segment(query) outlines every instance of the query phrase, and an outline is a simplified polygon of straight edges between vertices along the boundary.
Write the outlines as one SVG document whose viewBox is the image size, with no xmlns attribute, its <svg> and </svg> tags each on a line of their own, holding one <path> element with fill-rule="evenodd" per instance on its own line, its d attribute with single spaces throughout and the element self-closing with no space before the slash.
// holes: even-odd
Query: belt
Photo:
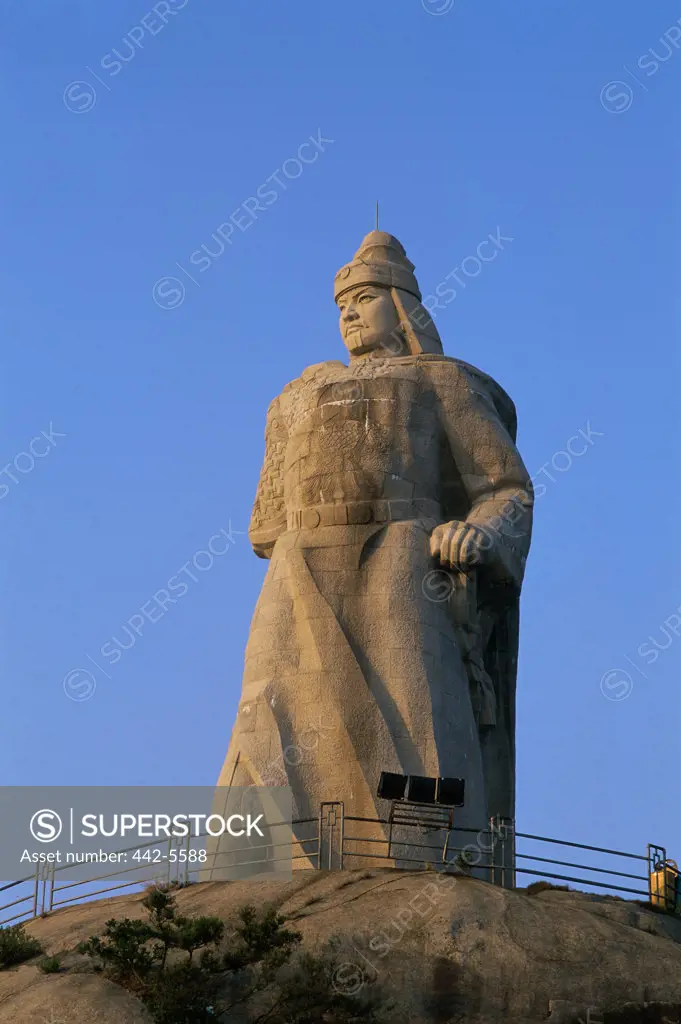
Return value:
<svg viewBox="0 0 681 1024">
<path fill-rule="evenodd" d="M 321 526 L 344 525 L 358 525 L 408 520 L 423 517 L 441 520 L 441 509 L 439 503 L 428 499 L 415 499 L 413 500 L 381 500 L 343 504 L 327 504 L 314 506 L 289 512 L 287 518 L 287 526 L 288 530 L 311 529 Z"/>
</svg>

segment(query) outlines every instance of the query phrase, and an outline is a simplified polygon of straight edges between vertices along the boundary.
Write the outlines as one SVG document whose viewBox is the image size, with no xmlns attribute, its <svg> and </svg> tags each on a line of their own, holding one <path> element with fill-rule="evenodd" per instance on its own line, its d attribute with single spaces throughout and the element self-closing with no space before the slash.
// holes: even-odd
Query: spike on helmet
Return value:
<svg viewBox="0 0 681 1024">
<path fill-rule="evenodd" d="M 414 296 L 420 301 L 422 297 L 414 273 L 414 265 L 409 261 L 404 248 L 396 237 L 383 231 L 373 230 L 364 238 L 352 262 L 341 268 L 335 276 L 334 285 L 334 298 L 336 302 L 342 294 L 351 289 L 363 285 L 372 285 L 389 289 L 394 288 L 404 291 Z"/>
</svg>

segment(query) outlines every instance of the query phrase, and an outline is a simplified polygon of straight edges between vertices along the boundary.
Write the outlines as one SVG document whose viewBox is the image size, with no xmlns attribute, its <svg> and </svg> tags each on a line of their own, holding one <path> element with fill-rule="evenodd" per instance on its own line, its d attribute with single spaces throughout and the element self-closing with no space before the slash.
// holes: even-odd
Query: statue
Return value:
<svg viewBox="0 0 681 1024">
<path fill-rule="evenodd" d="M 241 702 L 218 786 L 291 785 L 295 817 L 316 819 L 323 801 L 343 801 L 346 815 L 376 819 L 386 812 L 376 796 L 380 772 L 466 779 L 465 805 L 457 815 L 459 825 L 483 829 L 492 815 L 514 818 L 514 723 L 519 594 L 531 535 L 532 483 L 516 448 L 516 417 L 513 402 L 490 377 L 460 360 L 444 356 L 438 332 L 422 301 L 412 264 L 396 237 L 377 229 L 366 236 L 354 260 L 336 274 L 334 293 L 350 364 L 330 360 L 309 367 L 274 399 L 267 413 L 266 451 L 248 534 L 256 554 L 270 561 L 247 643 Z"/>
</svg>

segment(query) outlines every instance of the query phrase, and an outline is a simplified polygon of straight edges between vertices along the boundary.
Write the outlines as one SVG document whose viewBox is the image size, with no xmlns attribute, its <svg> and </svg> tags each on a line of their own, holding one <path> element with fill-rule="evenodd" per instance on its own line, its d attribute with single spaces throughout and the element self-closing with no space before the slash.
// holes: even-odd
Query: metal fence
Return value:
<svg viewBox="0 0 681 1024">
<path fill-rule="evenodd" d="M 677 891 L 667 892 L 666 872 L 658 873 L 667 860 L 665 847 L 649 844 L 644 855 L 518 832 L 511 821 L 493 817 L 481 830 L 457 826 L 452 808 L 394 802 L 387 818 L 367 818 L 346 814 L 342 801 L 322 804 L 317 818 L 297 819 L 292 822 L 292 845 L 284 851 L 266 848 L 265 856 L 254 862 L 242 857 L 242 864 L 265 864 L 270 871 L 282 860 L 297 869 L 334 870 L 386 866 L 409 870 L 452 870 L 508 888 L 517 888 L 517 875 L 558 884 L 574 883 L 587 890 L 663 904 L 671 909 L 675 904 Z M 189 860 L 191 836 L 170 840 L 161 875 L 153 862 L 132 881 L 128 866 L 96 874 L 84 881 L 61 881 L 66 865 L 40 864 L 33 875 L 0 886 L 0 894 L 11 896 L 10 902 L 0 904 L 0 926 L 29 920 L 66 906 L 114 894 L 138 891 L 152 883 L 179 884 L 210 880 L 220 854 L 214 854 L 212 864 L 199 866 Z M 144 852 L 164 845 L 156 839 L 119 852 L 133 854 L 140 863 L 148 858 Z M 595 864 L 583 863 L 587 852 Z M 664 877 L 664 890 L 659 889 L 659 877 Z M 246 849 L 232 853 L 248 854 Z"/>
<path fill-rule="evenodd" d="M 603 890 L 610 894 L 624 894 L 650 902 L 654 896 L 668 895 L 652 891 L 652 880 L 655 873 L 667 859 L 665 848 L 649 843 L 645 854 L 637 854 L 579 843 L 522 833 L 515 833 L 515 872 L 554 882 L 577 883 L 590 889 Z M 596 857 L 597 864 L 587 864 L 561 858 L 579 856 L 572 851 L 586 851 Z M 543 853 L 549 853 L 556 847 L 563 848 L 558 851 L 559 859 L 533 852 L 532 845 L 539 845 Z M 562 869 L 573 869 L 571 873 L 556 873 L 555 867 Z M 586 874 L 574 874 L 575 870 Z"/>
</svg>

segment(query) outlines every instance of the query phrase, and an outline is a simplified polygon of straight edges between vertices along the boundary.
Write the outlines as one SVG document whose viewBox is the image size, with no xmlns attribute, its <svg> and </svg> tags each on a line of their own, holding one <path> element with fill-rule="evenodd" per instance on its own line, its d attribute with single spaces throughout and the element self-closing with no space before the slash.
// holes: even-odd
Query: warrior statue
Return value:
<svg viewBox="0 0 681 1024">
<path fill-rule="evenodd" d="M 457 815 L 459 825 L 484 829 L 490 816 L 515 817 L 515 700 L 519 595 L 531 535 L 532 484 L 515 445 L 516 419 L 513 401 L 490 377 L 465 362 L 444 355 L 438 331 L 423 304 L 412 264 L 397 238 L 377 229 L 366 236 L 353 261 L 337 272 L 334 291 L 349 362 L 327 361 L 309 367 L 271 402 L 267 415 L 265 456 L 248 534 L 256 554 L 270 561 L 247 643 L 242 696 L 219 787 L 285 785 L 292 787 L 295 818 L 317 818 L 322 801 L 343 801 L 346 815 L 378 820 L 387 810 L 376 794 L 381 772 L 465 779 L 465 805 Z"/>
</svg>

